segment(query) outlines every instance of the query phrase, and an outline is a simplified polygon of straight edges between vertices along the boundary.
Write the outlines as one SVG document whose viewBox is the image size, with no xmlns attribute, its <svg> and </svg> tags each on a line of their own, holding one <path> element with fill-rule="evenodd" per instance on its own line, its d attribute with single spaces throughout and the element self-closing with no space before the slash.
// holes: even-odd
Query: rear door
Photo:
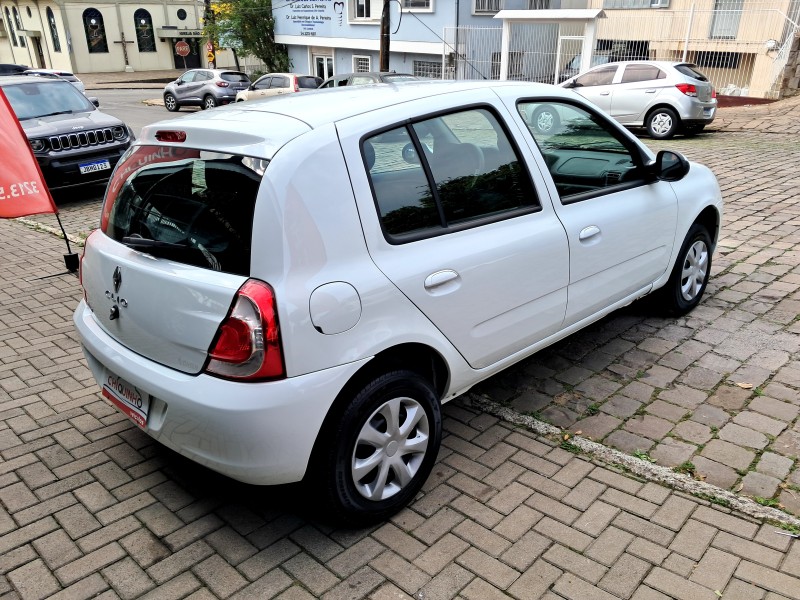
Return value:
<svg viewBox="0 0 800 600">
<path fill-rule="evenodd" d="M 269 90 L 268 90 L 266 95 L 272 96 L 277 95 L 282 95 L 290 91 L 290 86 L 289 77 L 282 75 L 276 75 L 272 77 Z"/>
<path fill-rule="evenodd" d="M 568 248 L 565 233 L 542 187 L 541 175 L 527 168 L 532 162 L 524 146 L 520 147 L 505 124 L 508 113 L 499 105 L 487 103 L 487 90 L 479 90 L 463 101 L 469 108 L 454 108 L 449 94 L 374 112 L 371 130 L 365 128 L 363 117 L 336 124 L 353 181 L 369 251 L 378 268 L 410 299 L 451 342 L 474 369 L 483 368 L 523 350 L 558 331 L 564 318 L 568 277 Z M 376 131 L 375 123 L 396 123 Z M 419 115 L 443 110 L 430 118 Z"/>
<path fill-rule="evenodd" d="M 624 124 L 643 124 L 644 116 L 648 111 L 650 107 L 659 102 L 659 97 L 667 87 L 672 87 L 673 84 L 669 82 L 664 71 L 655 65 L 647 63 L 635 63 L 623 65 L 620 80 L 613 86 L 610 115 Z"/>
</svg>

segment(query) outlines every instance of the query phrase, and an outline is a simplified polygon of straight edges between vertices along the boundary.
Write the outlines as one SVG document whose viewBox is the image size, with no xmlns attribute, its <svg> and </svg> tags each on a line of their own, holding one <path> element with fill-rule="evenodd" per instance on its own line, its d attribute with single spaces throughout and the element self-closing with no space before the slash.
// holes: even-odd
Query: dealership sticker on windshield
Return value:
<svg viewBox="0 0 800 600">
<path fill-rule="evenodd" d="M 79 164 L 79 169 L 81 174 L 85 174 L 103 170 L 109 170 L 111 166 L 109 161 L 105 159 L 89 163 Z"/>
<path fill-rule="evenodd" d="M 144 428 L 146 424 L 149 408 L 149 396 L 122 378 L 112 373 L 107 373 L 102 389 L 102 394 L 140 427 Z"/>
</svg>

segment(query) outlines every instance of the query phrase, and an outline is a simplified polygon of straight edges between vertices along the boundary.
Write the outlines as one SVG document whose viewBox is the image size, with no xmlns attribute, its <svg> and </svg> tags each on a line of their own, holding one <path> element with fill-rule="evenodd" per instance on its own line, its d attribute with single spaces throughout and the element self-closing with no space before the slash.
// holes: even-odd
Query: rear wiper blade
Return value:
<svg viewBox="0 0 800 600">
<path fill-rule="evenodd" d="M 175 243 L 158 240 L 149 239 L 136 236 L 127 236 L 122 238 L 121 243 L 130 247 L 137 248 L 171 248 L 180 249 L 189 248 L 190 246 L 184 243 Z"/>
</svg>

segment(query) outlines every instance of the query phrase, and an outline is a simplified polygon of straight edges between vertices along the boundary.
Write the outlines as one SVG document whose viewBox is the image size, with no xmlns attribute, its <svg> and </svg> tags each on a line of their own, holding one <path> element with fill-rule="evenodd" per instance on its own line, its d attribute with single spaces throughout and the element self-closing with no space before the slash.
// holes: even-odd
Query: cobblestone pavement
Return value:
<svg viewBox="0 0 800 600">
<path fill-rule="evenodd" d="M 634 478 L 471 407 L 468 397 L 446 405 L 444 450 L 422 496 L 390 522 L 367 530 L 335 530 L 314 518 L 314 509 L 292 490 L 244 486 L 207 472 L 151 441 L 102 400 L 80 353 L 70 316 L 81 294 L 74 276 L 58 276 L 63 241 L 17 222 L 0 222 L 0 543 L 0 598 L 229 598 L 404 598 L 631 599 L 800 599 L 800 544 L 775 529 L 717 504 Z M 474 393 L 622 450 L 692 470 L 710 482 L 800 512 L 800 476 L 795 469 L 800 440 L 800 342 L 797 321 L 799 303 L 797 167 L 800 151 L 796 136 L 738 127 L 651 146 L 674 148 L 714 168 L 727 202 L 724 229 L 706 299 L 691 315 L 677 320 L 651 317 L 643 305 L 628 308 L 482 384 Z M 85 232 L 97 222 L 97 203 L 76 200 L 62 205 L 62 218 L 70 234 Z M 53 226 L 51 215 L 31 220 Z"/>
</svg>

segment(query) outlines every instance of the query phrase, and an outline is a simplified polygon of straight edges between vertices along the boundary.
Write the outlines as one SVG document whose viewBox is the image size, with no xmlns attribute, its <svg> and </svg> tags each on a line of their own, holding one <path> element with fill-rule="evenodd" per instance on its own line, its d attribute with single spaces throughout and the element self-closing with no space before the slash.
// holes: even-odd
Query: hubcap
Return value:
<svg viewBox="0 0 800 600">
<path fill-rule="evenodd" d="M 696 241 L 690 248 L 685 258 L 681 276 L 681 294 L 683 299 L 690 302 L 695 299 L 700 292 L 707 275 L 709 260 L 707 245 L 702 241 Z"/>
<path fill-rule="evenodd" d="M 539 130 L 545 132 L 549 131 L 553 128 L 554 122 L 554 118 L 552 113 L 548 112 L 543 112 L 538 115 L 537 121 L 537 126 Z"/>
<path fill-rule="evenodd" d="M 358 435 L 351 462 L 351 475 L 356 488 L 364 498 L 377 501 L 386 499 L 401 491 L 412 479 L 419 469 L 425 456 L 430 436 L 428 417 L 421 405 L 411 397 L 392 398 L 383 404 L 367 419 Z"/>
<path fill-rule="evenodd" d="M 672 127 L 672 119 L 668 114 L 664 113 L 658 113 L 652 118 L 651 125 L 654 132 L 660 135 L 663 135 L 669 132 Z"/>
</svg>

